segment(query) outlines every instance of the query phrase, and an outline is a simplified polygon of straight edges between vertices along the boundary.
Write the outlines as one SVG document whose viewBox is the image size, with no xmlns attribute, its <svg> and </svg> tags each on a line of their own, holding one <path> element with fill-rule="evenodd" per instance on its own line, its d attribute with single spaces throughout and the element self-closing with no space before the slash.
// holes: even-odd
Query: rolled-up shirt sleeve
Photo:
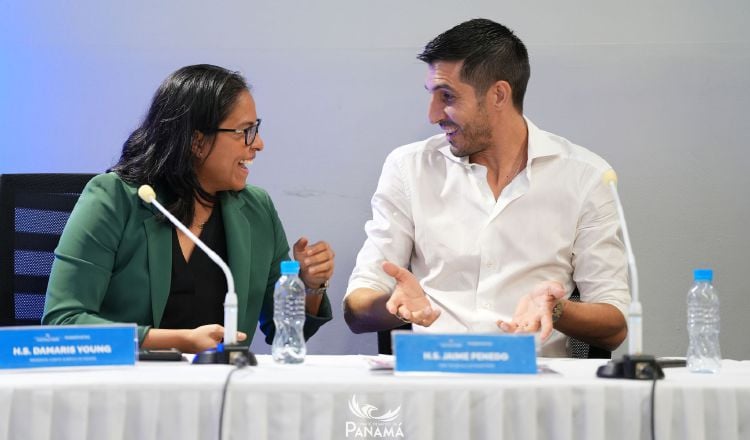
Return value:
<svg viewBox="0 0 750 440">
<path fill-rule="evenodd" d="M 404 156 L 396 151 L 390 154 L 385 161 L 379 182 L 371 201 L 372 211 L 372 218 L 365 223 L 366 240 L 357 257 L 356 264 L 349 281 L 347 295 L 356 289 L 367 288 L 386 293 L 391 292 L 396 282 L 382 270 L 381 265 L 387 260 L 401 267 L 408 267 L 414 245 L 414 226 L 408 186 L 404 177 L 401 162 Z"/>
<path fill-rule="evenodd" d="M 579 290 L 582 302 L 612 304 L 626 317 L 631 299 L 628 285 L 627 260 L 624 244 L 620 237 L 621 232 L 615 200 L 609 187 L 602 181 L 597 172 L 591 179 L 591 184 L 581 207 L 581 213 L 576 237 L 573 247 L 573 257 L 572 261 L 574 269 L 573 278 Z"/>
</svg>

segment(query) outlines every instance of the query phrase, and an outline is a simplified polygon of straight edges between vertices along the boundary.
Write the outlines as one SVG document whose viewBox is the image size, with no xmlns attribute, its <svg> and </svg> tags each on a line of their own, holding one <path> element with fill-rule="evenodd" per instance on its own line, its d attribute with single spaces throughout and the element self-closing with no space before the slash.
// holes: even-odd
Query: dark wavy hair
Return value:
<svg viewBox="0 0 750 440">
<path fill-rule="evenodd" d="M 461 71 L 461 80 L 473 86 L 478 96 L 485 94 L 489 87 L 497 81 L 506 80 L 511 86 L 513 104 L 519 111 L 523 111 L 523 101 L 530 74 L 530 67 L 528 53 L 524 44 L 509 28 L 487 19 L 474 19 L 462 23 L 441 34 L 428 43 L 417 58 L 430 65 L 438 61 L 464 61 Z"/>
<path fill-rule="evenodd" d="M 214 65 L 200 64 L 180 68 L 165 79 L 154 95 L 147 114 L 139 127 L 133 131 L 123 145 L 120 159 L 109 171 L 113 171 L 126 182 L 132 185 L 150 184 L 164 193 L 165 205 L 176 217 L 188 224 L 193 220 L 195 198 L 211 203 L 217 198 L 207 193 L 200 185 L 194 169 L 195 157 L 192 147 L 194 135 L 200 131 L 211 144 L 219 125 L 228 115 L 239 94 L 250 87 L 242 75 Z"/>
</svg>

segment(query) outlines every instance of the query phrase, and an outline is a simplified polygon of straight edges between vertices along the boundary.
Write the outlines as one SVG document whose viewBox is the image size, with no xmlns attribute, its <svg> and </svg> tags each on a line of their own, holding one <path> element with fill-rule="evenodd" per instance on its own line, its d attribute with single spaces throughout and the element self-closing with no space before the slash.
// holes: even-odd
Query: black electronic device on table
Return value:
<svg viewBox="0 0 750 440">
<path fill-rule="evenodd" d="M 192 362 L 194 364 L 230 364 L 248 366 L 257 366 L 257 360 L 255 356 L 250 350 L 248 346 L 240 345 L 230 345 L 218 344 L 216 348 L 205 350 L 196 354 Z"/>
<path fill-rule="evenodd" d="M 664 375 L 661 367 L 657 361 L 653 356 L 645 355 L 625 355 L 620 359 L 611 361 L 604 365 L 599 367 L 597 371 L 597 376 L 603 378 L 616 378 L 646 380 L 663 379 Z"/>
<path fill-rule="evenodd" d="M 181 361 L 185 360 L 185 359 L 180 351 L 175 349 L 159 349 L 155 350 L 147 349 L 140 349 L 138 352 L 138 361 Z"/>
</svg>

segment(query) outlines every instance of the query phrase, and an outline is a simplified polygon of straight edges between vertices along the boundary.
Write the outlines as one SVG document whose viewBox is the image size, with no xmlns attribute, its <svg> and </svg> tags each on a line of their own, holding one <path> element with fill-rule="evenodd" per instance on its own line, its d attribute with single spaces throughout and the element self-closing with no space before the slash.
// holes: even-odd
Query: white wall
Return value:
<svg viewBox="0 0 750 440">
<path fill-rule="evenodd" d="M 302 234 L 331 242 L 337 253 L 337 269 L 331 288 L 336 316 L 308 345 L 312 353 L 371 353 L 375 351 L 374 335 L 352 335 L 343 322 L 339 306 L 353 262 L 364 237 L 362 226 L 369 217 L 369 201 L 386 154 L 397 146 L 436 133 L 426 120 L 427 96 L 423 89 L 425 67 L 413 58 L 427 40 L 463 20 L 481 15 L 512 27 L 529 47 L 532 69 L 525 113 L 541 127 L 589 148 L 606 158 L 616 169 L 640 271 L 646 351 L 659 355 L 682 355 L 686 350 L 685 296 L 694 266 L 713 266 L 722 301 L 722 341 L 725 357 L 749 359 L 750 346 L 745 339 L 750 290 L 744 278 L 748 269 L 750 209 L 747 147 L 750 97 L 750 4 L 746 1 L 551 1 L 529 2 L 501 1 L 450 2 L 419 0 L 366 2 L 326 0 L 288 6 L 294 2 L 204 1 L 134 2 L 0 1 L 0 172 L 97 172 L 112 165 L 126 136 L 139 123 L 160 80 L 182 65 L 207 62 L 242 71 L 253 84 L 267 148 L 252 167 L 250 181 L 270 190 L 292 241 Z"/>
</svg>

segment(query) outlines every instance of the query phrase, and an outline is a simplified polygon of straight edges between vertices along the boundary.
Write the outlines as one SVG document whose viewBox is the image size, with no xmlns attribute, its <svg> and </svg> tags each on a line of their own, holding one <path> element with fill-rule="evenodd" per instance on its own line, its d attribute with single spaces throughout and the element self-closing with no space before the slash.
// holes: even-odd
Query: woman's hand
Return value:
<svg viewBox="0 0 750 440">
<path fill-rule="evenodd" d="M 216 347 L 219 342 L 221 342 L 224 336 L 224 327 L 217 324 L 211 324 L 198 327 L 187 331 L 185 339 L 185 346 L 181 351 L 189 353 L 195 353 Z M 237 332 L 237 338 L 238 342 L 244 341 L 248 336 L 242 332 Z"/>
<path fill-rule="evenodd" d="M 332 277 L 334 269 L 334 260 L 335 254 L 327 242 L 321 241 L 308 246 L 308 238 L 302 237 L 294 244 L 293 249 L 294 259 L 300 263 L 300 277 L 307 287 L 313 289 L 320 288 Z"/>
<path fill-rule="evenodd" d="M 223 339 L 224 333 L 224 329 L 221 325 L 215 324 L 211 324 L 192 329 L 162 329 L 154 328 L 149 330 L 143 342 L 142 347 L 146 349 L 168 349 L 175 348 L 185 353 L 195 353 L 216 347 L 219 342 Z M 237 332 L 237 341 L 243 341 L 247 339 L 247 335 L 242 332 Z"/>
</svg>

